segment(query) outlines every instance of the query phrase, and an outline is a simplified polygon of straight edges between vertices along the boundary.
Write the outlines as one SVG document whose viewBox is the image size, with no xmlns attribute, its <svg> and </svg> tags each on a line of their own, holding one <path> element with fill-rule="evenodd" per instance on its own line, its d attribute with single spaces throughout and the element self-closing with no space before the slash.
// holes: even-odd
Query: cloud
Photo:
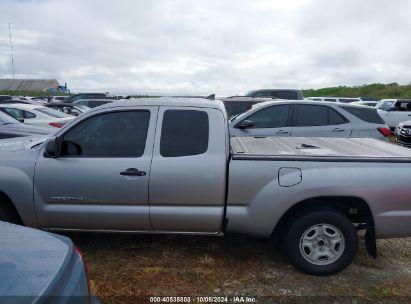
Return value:
<svg viewBox="0 0 411 304">
<path fill-rule="evenodd" d="M 73 91 L 101 91 L 138 93 L 201 94 L 216 93 L 224 96 L 260 88 L 308 88 L 335 85 L 359 85 L 372 82 L 392 82 L 409 83 L 411 78 L 411 64 L 408 39 L 411 32 L 407 14 L 411 8 L 411 2 L 398 0 L 395 4 L 380 0 L 348 1 L 302 0 L 288 1 L 208 0 L 204 1 L 174 0 L 131 0 L 105 1 L 55 0 L 19 1 L 3 0 L 0 5 L 0 19 L 5 23 L 0 25 L 0 78 L 11 77 L 7 21 L 12 23 L 16 77 L 27 78 L 57 78 L 61 83 L 66 82 Z"/>
</svg>

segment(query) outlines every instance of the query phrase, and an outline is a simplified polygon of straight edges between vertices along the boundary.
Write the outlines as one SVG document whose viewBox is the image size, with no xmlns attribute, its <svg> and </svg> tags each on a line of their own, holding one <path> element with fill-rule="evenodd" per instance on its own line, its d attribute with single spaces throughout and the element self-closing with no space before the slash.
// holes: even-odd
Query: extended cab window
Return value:
<svg viewBox="0 0 411 304">
<path fill-rule="evenodd" d="M 277 128 L 286 127 L 288 124 L 289 109 L 289 105 L 276 105 L 278 106 L 273 106 L 265 108 L 253 114 L 245 119 L 253 122 L 253 128 Z"/>
<path fill-rule="evenodd" d="M 206 152 L 208 148 L 209 136 L 209 122 L 208 115 L 205 111 L 189 110 L 168 110 L 164 112 L 161 135 L 160 146 L 160 154 L 164 157 L 178 157 L 202 154 Z"/>
<path fill-rule="evenodd" d="M 62 147 L 62 156 L 93 157 L 138 157 L 142 156 L 144 152 L 150 116 L 149 111 L 123 111 L 98 115 L 83 121 L 71 129 L 64 135 Z"/>
</svg>

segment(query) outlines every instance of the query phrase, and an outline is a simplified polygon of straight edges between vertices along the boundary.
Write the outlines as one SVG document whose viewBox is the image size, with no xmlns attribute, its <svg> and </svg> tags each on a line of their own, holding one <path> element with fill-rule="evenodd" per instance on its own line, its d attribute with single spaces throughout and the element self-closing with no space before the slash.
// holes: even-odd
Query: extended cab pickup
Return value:
<svg viewBox="0 0 411 304">
<path fill-rule="evenodd" d="M 370 254 L 376 256 L 375 238 L 411 236 L 411 150 L 372 139 L 310 138 L 229 138 L 226 113 L 222 102 L 197 99 L 183 99 L 160 98 L 113 102 L 84 113 L 64 127 L 53 138 L 7 139 L 0 141 L 0 219 L 43 229 L 117 232 L 172 233 L 219 235 L 226 233 L 240 233 L 267 238 L 278 232 L 284 250 L 294 266 L 307 273 L 325 275 L 337 272 L 349 265 L 355 255 L 357 246 L 357 230 L 366 228 L 365 243 Z"/>
</svg>

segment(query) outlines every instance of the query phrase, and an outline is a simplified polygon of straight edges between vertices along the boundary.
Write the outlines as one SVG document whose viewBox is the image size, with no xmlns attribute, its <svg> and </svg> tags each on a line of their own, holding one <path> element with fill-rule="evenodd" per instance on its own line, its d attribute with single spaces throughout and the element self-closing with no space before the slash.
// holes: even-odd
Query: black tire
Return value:
<svg viewBox="0 0 411 304">
<path fill-rule="evenodd" d="M 8 222 L 10 223 L 17 224 L 21 225 L 22 224 L 18 214 L 15 209 L 10 207 L 6 205 L 2 205 L 1 201 L 0 204 L 0 221 Z"/>
<path fill-rule="evenodd" d="M 346 268 L 352 261 L 356 255 L 358 239 L 356 230 L 348 218 L 341 213 L 333 210 L 319 211 L 308 211 L 302 214 L 286 227 L 283 242 L 283 248 L 291 263 L 294 266 L 302 272 L 314 275 L 323 276 L 334 274 Z M 342 236 L 340 244 L 335 245 L 325 236 L 325 245 L 321 238 L 316 238 L 314 247 L 308 247 L 300 244 L 301 240 L 304 235 L 311 238 L 309 234 L 317 228 L 313 227 L 320 227 L 320 232 L 325 227 L 337 228 L 338 232 L 336 236 Z M 323 250 L 328 250 L 329 246 L 333 249 L 332 253 L 338 252 L 333 258 L 323 257 L 317 258 L 317 263 L 329 263 L 320 265 L 310 261 L 309 253 L 319 252 Z M 317 234 L 313 232 L 313 236 Z"/>
</svg>

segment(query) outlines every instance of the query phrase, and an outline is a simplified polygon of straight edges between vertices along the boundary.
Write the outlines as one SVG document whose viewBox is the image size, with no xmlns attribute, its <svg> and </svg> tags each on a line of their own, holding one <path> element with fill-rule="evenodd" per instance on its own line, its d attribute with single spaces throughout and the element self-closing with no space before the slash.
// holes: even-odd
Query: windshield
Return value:
<svg viewBox="0 0 411 304">
<path fill-rule="evenodd" d="M 391 101 L 387 100 L 388 101 L 382 101 L 375 107 L 378 109 L 382 110 L 386 110 L 390 108 L 394 102 L 395 101 Z"/>
<path fill-rule="evenodd" d="M 8 115 L 4 114 L 5 113 L 0 112 L 0 125 L 9 124 L 19 123 L 19 122 Z"/>
<path fill-rule="evenodd" d="M 238 119 L 239 121 L 244 115 L 245 117 L 245 114 L 249 111 L 251 110 L 249 110 L 243 113 L 239 114 L 238 114 L 234 116 L 232 116 L 229 120 L 230 122 L 234 122 L 233 121 Z"/>
<path fill-rule="evenodd" d="M 70 117 L 70 115 L 68 115 L 59 111 L 50 108 L 44 107 L 38 107 L 40 108 L 35 108 L 35 110 L 41 113 L 45 114 L 54 118 L 63 118 Z"/>
</svg>

